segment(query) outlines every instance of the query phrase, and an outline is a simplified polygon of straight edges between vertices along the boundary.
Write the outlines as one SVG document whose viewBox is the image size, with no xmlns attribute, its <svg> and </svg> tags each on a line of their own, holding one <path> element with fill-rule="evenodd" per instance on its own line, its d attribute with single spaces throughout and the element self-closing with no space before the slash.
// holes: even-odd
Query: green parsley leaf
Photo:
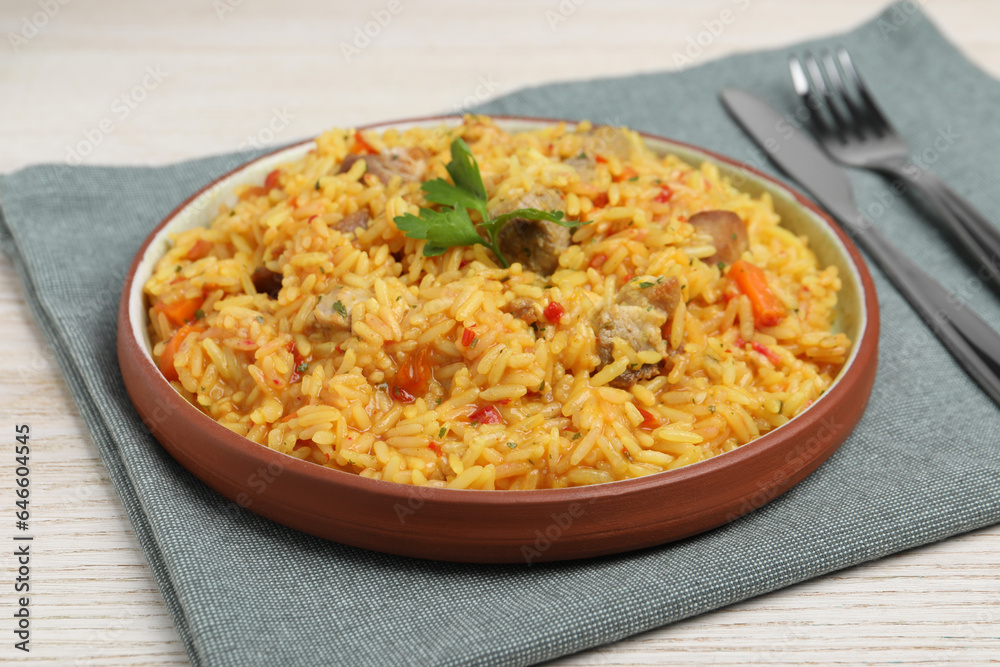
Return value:
<svg viewBox="0 0 1000 667">
<path fill-rule="evenodd" d="M 200 320 L 204 318 L 205 316 L 205 312 L 201 309 L 197 309 L 194 314 L 194 316 L 196 320 Z"/>
<path fill-rule="evenodd" d="M 462 189 L 440 178 L 426 182 L 422 186 L 427 201 L 461 209 L 472 209 L 479 212 L 483 220 L 487 220 L 486 199 L 481 199 Z"/>
<path fill-rule="evenodd" d="M 639 283 L 639 287 L 642 289 L 646 289 L 653 286 L 656 283 L 644 281 Z"/>
<path fill-rule="evenodd" d="M 514 449 L 517 448 L 517 444 L 513 442 L 508 442 L 507 445 L 510 449 Z"/>
<path fill-rule="evenodd" d="M 424 249 L 424 256 L 436 256 L 444 253 L 449 247 L 479 244 L 485 244 L 477 232 L 465 208 L 446 209 L 438 212 L 431 209 L 421 208 L 419 218 L 409 213 L 394 219 L 398 228 L 411 238 L 424 239 L 428 241 Z"/>
<path fill-rule="evenodd" d="M 427 240 L 422 253 L 426 256 L 436 256 L 455 246 L 483 245 L 492 251 L 505 269 L 510 265 L 498 247 L 498 233 L 503 226 L 515 219 L 541 220 L 553 222 L 569 228 L 576 227 L 589 222 L 566 221 L 562 212 L 548 212 L 535 209 L 518 209 L 491 219 L 487 209 L 488 196 L 476 160 L 467 144 L 460 137 L 451 143 L 451 160 L 446 168 L 454 183 L 449 183 L 441 178 L 423 183 L 421 187 L 428 202 L 448 207 L 438 211 L 428 208 L 421 208 L 419 217 L 409 213 L 393 218 L 396 225 L 407 237 Z M 486 238 L 481 235 L 469 214 L 469 209 L 477 212 L 482 221 L 479 225 L 486 233 Z"/>
<path fill-rule="evenodd" d="M 346 308 L 342 302 L 338 300 L 332 306 L 333 310 L 335 311 L 344 318 L 347 318 L 347 312 Z"/>
<path fill-rule="evenodd" d="M 447 431 L 447 427 L 442 427 L 439 431 L 439 436 L 438 434 L 439 439 L 444 437 L 446 435 Z"/>
<path fill-rule="evenodd" d="M 582 434 L 578 432 L 572 436 L 571 440 L 575 440 L 573 441 L 580 439 L 582 436 Z"/>
<path fill-rule="evenodd" d="M 264 317 L 262 316 L 258 316 L 255 318 L 258 323 L 263 324 L 265 321 Z"/>
<path fill-rule="evenodd" d="M 301 373 L 305 372 L 308 370 L 309 366 L 308 362 L 304 361 L 303 361 L 295 368 L 296 372 Z"/>
<path fill-rule="evenodd" d="M 462 138 L 456 138 L 451 145 L 451 152 L 452 160 L 446 167 L 456 186 L 468 192 L 478 199 L 487 200 L 487 194 L 479 170 L 478 165 L 467 143 Z"/>
</svg>

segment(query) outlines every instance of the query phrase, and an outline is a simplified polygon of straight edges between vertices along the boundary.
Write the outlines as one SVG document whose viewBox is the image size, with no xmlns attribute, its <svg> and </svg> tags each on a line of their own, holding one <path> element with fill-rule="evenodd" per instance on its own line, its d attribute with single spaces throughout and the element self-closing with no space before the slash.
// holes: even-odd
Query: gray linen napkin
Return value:
<svg viewBox="0 0 1000 667">
<path fill-rule="evenodd" d="M 185 472 L 149 436 L 127 400 L 115 357 L 115 308 L 126 267 L 148 231 L 182 199 L 216 176 L 251 156 L 242 153 L 156 168 L 37 165 L 0 178 L 0 239 L 19 270 L 28 301 L 48 338 L 137 533 L 194 665 L 307 664 L 530 664 L 592 647 L 848 566 L 1000 521 L 1000 411 L 961 370 L 878 271 L 874 271 L 883 314 L 880 367 L 870 406 L 856 431 L 833 458 L 791 492 L 736 522 L 679 543 L 613 557 L 532 567 L 447 564 L 382 555 L 313 538 L 241 510 Z M 1000 86 L 965 60 L 910 3 L 890 7 L 879 18 L 847 34 L 795 48 L 846 45 L 888 113 L 925 162 L 982 210 L 998 218 L 1000 158 Z M 794 109 L 785 62 L 789 49 L 728 57 L 687 71 L 544 86 L 511 94 L 479 109 L 485 112 L 580 118 L 630 125 L 758 163 L 757 152 L 726 116 L 715 97 L 723 86 L 749 87 L 783 109 Z M 903 249 L 969 302 L 993 327 L 1000 328 L 998 301 L 909 200 L 894 196 L 879 178 L 853 173 L 861 205 Z"/>
</svg>

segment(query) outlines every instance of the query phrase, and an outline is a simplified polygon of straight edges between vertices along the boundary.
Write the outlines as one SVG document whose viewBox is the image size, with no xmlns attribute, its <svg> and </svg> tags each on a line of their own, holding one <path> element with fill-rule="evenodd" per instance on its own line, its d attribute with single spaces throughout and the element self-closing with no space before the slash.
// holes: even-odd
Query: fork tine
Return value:
<svg viewBox="0 0 1000 667">
<path fill-rule="evenodd" d="M 848 132 L 848 126 L 835 104 L 816 59 L 810 52 L 805 55 L 805 66 L 813 86 L 816 90 L 823 101 L 823 105 L 828 111 L 833 120 L 837 135 L 840 140 L 844 141 Z"/>
<path fill-rule="evenodd" d="M 866 114 L 855 104 L 840 75 L 833 57 L 830 51 L 824 51 L 822 58 L 825 69 L 833 91 L 847 109 L 847 115 L 852 122 L 850 127 L 859 139 L 864 139 L 866 124 Z M 874 131 L 878 135 L 877 129 L 870 128 Z"/>
<path fill-rule="evenodd" d="M 877 104 L 855 68 L 849 54 L 845 48 L 841 47 L 837 51 L 838 59 L 843 70 L 857 90 L 867 114 L 880 134 L 894 133 L 895 131 Z"/>
<path fill-rule="evenodd" d="M 821 138 L 837 134 L 834 130 L 825 120 L 821 111 L 822 107 L 822 102 L 811 85 L 801 60 L 796 56 L 792 55 L 789 59 L 789 64 L 794 90 L 809 112 L 809 117 Z"/>
</svg>

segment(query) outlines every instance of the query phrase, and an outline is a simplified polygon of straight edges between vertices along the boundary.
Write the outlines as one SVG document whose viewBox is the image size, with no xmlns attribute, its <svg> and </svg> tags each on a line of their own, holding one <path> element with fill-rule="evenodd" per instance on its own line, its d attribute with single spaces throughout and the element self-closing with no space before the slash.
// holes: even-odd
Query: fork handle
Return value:
<svg viewBox="0 0 1000 667">
<path fill-rule="evenodd" d="M 995 288 L 1000 289 L 1000 231 L 970 204 L 931 172 L 918 168 L 914 169 L 894 167 L 889 170 L 893 175 L 904 180 L 922 193 L 928 201 L 941 215 L 948 226 L 958 239 L 979 262 L 993 280 Z"/>
<path fill-rule="evenodd" d="M 923 171 L 920 177 L 925 180 L 925 192 L 931 192 L 955 217 L 983 246 L 991 254 L 991 259 L 994 264 L 1000 262 L 1000 230 L 967 201 L 931 172 Z"/>
<path fill-rule="evenodd" d="M 927 274 L 912 260 L 894 246 L 863 217 L 857 216 L 854 221 L 837 216 L 861 243 L 932 331 L 967 372 L 996 403 L 1000 404 L 1000 336 L 953 295 Z"/>
</svg>

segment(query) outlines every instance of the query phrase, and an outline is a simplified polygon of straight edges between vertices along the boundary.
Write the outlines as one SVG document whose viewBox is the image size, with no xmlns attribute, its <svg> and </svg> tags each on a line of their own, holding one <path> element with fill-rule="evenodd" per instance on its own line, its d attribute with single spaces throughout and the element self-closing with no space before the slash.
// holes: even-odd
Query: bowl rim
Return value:
<svg viewBox="0 0 1000 667">
<path fill-rule="evenodd" d="M 643 492 L 654 487 L 682 483 L 738 466 L 792 437 L 808 435 L 811 420 L 801 419 L 817 406 L 852 388 L 849 376 L 863 376 L 865 370 L 859 363 L 860 351 L 868 346 L 877 346 L 879 323 L 877 299 L 873 281 L 863 258 L 850 237 L 816 204 L 794 188 L 748 164 L 699 146 L 652 133 L 634 130 L 644 139 L 676 146 L 684 150 L 705 155 L 711 160 L 741 171 L 787 194 L 794 203 L 805 209 L 826 226 L 840 244 L 839 254 L 844 255 L 855 272 L 859 289 L 859 334 L 847 361 L 829 389 L 808 408 L 785 424 L 729 452 L 679 468 L 634 478 L 592 485 L 554 489 L 502 490 L 452 489 L 409 485 L 363 477 L 357 474 L 331 469 L 270 449 L 226 428 L 188 402 L 170 386 L 154 362 L 150 351 L 135 334 L 146 325 L 137 323 L 131 317 L 132 294 L 137 290 L 141 299 L 141 286 L 136 286 L 136 275 L 150 248 L 169 224 L 200 197 L 227 179 L 280 153 L 315 143 L 315 137 L 280 146 L 240 164 L 207 183 L 182 201 L 151 230 L 135 253 L 126 275 L 119 304 L 118 321 L 119 353 L 144 357 L 137 367 L 145 383 L 160 383 L 159 390 L 164 391 L 170 412 L 178 411 L 181 418 L 203 420 L 206 436 L 234 456 L 255 458 L 263 465 L 278 464 L 285 472 L 303 477 L 314 483 L 344 486 L 357 493 L 376 494 L 403 502 L 417 498 L 447 507 L 512 505 L 547 506 L 557 503 L 585 503 Z M 356 130 L 382 129 L 462 122 L 463 114 L 435 114 L 357 125 Z M 491 114 L 487 118 L 504 122 L 540 125 L 577 124 L 582 121 L 534 116 Z"/>
</svg>

